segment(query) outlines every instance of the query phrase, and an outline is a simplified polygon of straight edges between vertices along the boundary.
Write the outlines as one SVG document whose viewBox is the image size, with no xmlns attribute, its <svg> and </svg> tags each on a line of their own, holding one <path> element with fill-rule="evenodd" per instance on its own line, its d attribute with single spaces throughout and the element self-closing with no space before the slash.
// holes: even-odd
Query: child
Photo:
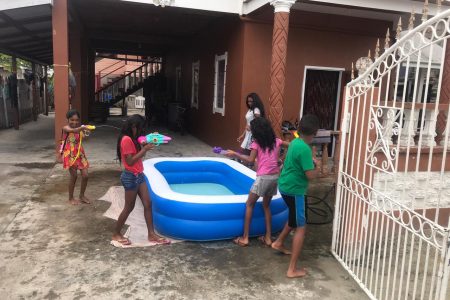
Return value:
<svg viewBox="0 0 450 300">
<path fill-rule="evenodd" d="M 284 142 L 276 137 L 269 121 L 264 118 L 256 118 L 250 122 L 251 133 L 254 141 L 251 145 L 251 151 L 249 156 L 240 154 L 230 150 L 226 155 L 230 157 L 236 157 L 249 163 L 253 163 L 256 157 L 258 162 L 256 180 L 252 186 L 246 203 L 246 207 L 243 236 L 235 239 L 233 242 L 240 246 L 248 246 L 249 240 L 249 232 L 250 224 L 254 207 L 259 197 L 263 197 L 263 207 L 265 216 L 266 234 L 258 239 L 263 243 L 268 246 L 272 245 L 271 236 L 271 218 L 270 203 L 272 198 L 277 192 L 277 182 L 279 174 L 279 168 L 278 164 L 280 149 L 282 145 L 287 147 L 290 143 Z"/>
<path fill-rule="evenodd" d="M 66 116 L 68 120 L 68 124 L 62 128 L 62 138 L 61 153 L 63 161 L 63 165 L 64 169 L 68 169 L 70 174 L 69 191 L 69 203 L 76 206 L 82 202 L 90 205 L 90 201 L 85 195 L 88 179 L 88 170 L 89 164 L 86 158 L 82 143 L 86 135 L 89 135 L 89 130 L 84 125 L 80 126 L 80 114 L 76 109 L 72 109 L 67 112 Z M 74 199 L 74 190 L 77 179 L 77 173 L 79 169 L 82 177 L 80 192 L 80 200 Z"/>
<path fill-rule="evenodd" d="M 143 172 L 143 166 L 142 159 L 148 151 L 154 148 L 154 144 L 146 144 L 142 146 L 137 142 L 137 138 L 142 135 L 143 121 L 141 115 L 133 115 L 127 119 L 121 131 L 117 144 L 117 155 L 124 168 L 120 178 L 125 190 L 125 205 L 117 221 L 114 233 L 112 239 L 124 245 L 130 245 L 132 242 L 121 234 L 121 230 L 131 212 L 134 208 L 137 195 L 139 195 L 144 207 L 144 216 L 146 221 L 148 232 L 148 241 L 160 244 L 169 244 L 169 241 L 159 236 L 155 233 L 153 225 L 151 201 Z"/>
<path fill-rule="evenodd" d="M 317 117 L 312 115 L 306 115 L 301 119 L 298 130 L 299 137 L 295 139 L 290 143 L 282 171 L 278 182 L 280 192 L 289 210 L 289 219 L 279 236 L 272 244 L 272 248 L 287 254 L 291 254 L 290 261 L 286 277 L 293 278 L 305 276 L 306 272 L 304 268 L 297 269 L 296 264 L 302 248 L 305 234 L 305 225 L 306 225 L 304 196 L 307 189 L 309 180 L 316 178 L 319 174 L 320 166 L 314 166 L 312 151 L 309 145 L 318 131 L 319 121 Z M 283 246 L 286 236 L 294 229 L 295 231 L 292 247 L 292 253 Z"/>
</svg>

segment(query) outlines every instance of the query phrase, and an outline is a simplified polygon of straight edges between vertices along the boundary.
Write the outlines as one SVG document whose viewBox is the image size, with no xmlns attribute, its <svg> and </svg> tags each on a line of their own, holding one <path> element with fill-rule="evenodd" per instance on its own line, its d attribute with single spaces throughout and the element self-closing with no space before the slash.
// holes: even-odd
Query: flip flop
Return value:
<svg viewBox="0 0 450 300">
<path fill-rule="evenodd" d="M 126 246 L 127 245 L 131 245 L 131 241 L 127 238 L 123 238 L 118 240 L 112 240 L 115 241 L 121 244 L 122 245 Z"/>
<path fill-rule="evenodd" d="M 80 202 L 86 204 L 90 204 L 92 203 L 88 200 L 81 200 L 80 198 Z"/>
<path fill-rule="evenodd" d="M 260 241 L 263 245 L 267 247 L 271 247 L 272 243 L 271 241 L 269 245 L 269 242 L 268 244 L 265 238 L 265 236 L 260 236 L 259 238 L 258 236 L 258 241 Z"/>
<path fill-rule="evenodd" d="M 248 243 L 245 243 L 241 241 L 241 237 L 237 237 L 237 238 L 233 240 L 233 244 L 234 243 L 239 246 L 242 247 L 247 247 L 248 245 Z"/>
<path fill-rule="evenodd" d="M 171 244 L 171 241 L 166 239 L 162 237 L 159 238 L 155 240 L 149 240 L 149 242 L 154 243 L 161 245 L 166 244 Z"/>
</svg>

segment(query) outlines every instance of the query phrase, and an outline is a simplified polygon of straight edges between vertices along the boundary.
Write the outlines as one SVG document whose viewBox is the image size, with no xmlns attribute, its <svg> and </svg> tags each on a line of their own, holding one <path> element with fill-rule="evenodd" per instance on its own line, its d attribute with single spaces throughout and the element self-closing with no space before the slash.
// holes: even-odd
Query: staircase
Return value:
<svg viewBox="0 0 450 300">
<path fill-rule="evenodd" d="M 161 70 L 161 63 L 146 63 L 125 75 L 100 88 L 95 94 L 95 101 L 92 105 L 89 111 L 89 118 L 92 119 L 100 118 L 103 123 L 108 116 L 110 107 L 143 87 L 148 78 L 154 75 Z"/>
</svg>

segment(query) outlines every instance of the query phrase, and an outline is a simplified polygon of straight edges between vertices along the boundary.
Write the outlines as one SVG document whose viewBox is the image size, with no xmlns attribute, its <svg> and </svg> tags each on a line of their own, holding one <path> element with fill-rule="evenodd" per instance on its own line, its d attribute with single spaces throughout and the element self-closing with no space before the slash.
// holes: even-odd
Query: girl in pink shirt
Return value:
<svg viewBox="0 0 450 300">
<path fill-rule="evenodd" d="M 277 182 L 280 170 L 278 163 L 280 150 L 281 146 L 287 147 L 290 144 L 276 137 L 269 121 L 264 118 L 255 118 L 250 124 L 251 133 L 253 137 L 253 141 L 251 145 L 251 151 L 249 156 L 240 154 L 228 149 L 226 156 L 238 158 L 252 164 L 257 159 L 257 174 L 256 179 L 251 188 L 246 204 L 243 236 L 234 239 L 234 243 L 240 246 L 248 246 L 249 242 L 249 232 L 254 206 L 259 198 L 263 196 L 263 207 L 265 216 L 266 234 L 258 239 L 263 243 L 268 246 L 272 245 L 271 234 L 271 218 L 270 203 L 272 198 L 277 192 Z"/>
</svg>

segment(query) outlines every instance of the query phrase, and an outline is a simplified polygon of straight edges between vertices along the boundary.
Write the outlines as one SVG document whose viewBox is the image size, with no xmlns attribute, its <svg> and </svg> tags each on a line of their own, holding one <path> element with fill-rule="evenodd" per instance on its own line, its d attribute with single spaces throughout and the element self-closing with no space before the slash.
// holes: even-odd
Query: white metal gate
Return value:
<svg viewBox="0 0 450 300">
<path fill-rule="evenodd" d="M 337 195 L 333 231 L 332 253 L 371 298 L 376 299 L 449 299 L 447 294 L 450 266 L 450 241 L 449 237 L 450 219 L 450 121 L 450 47 L 446 48 L 450 30 L 450 9 L 427 21 L 425 15 L 420 26 L 403 31 L 398 25 L 396 42 L 390 48 L 388 34 L 384 52 L 380 57 L 377 48 L 375 62 L 360 76 L 347 85 L 343 114 Z"/>
</svg>

